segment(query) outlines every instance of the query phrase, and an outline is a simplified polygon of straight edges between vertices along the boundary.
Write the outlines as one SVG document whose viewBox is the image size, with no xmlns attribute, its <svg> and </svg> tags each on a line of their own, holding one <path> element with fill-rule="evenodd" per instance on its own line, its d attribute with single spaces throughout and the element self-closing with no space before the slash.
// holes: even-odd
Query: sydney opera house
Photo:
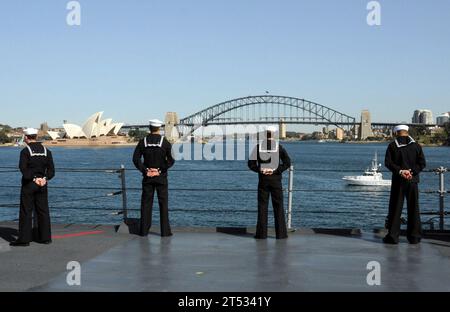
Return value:
<svg viewBox="0 0 450 312">
<path fill-rule="evenodd" d="M 97 112 L 90 117 L 84 124 L 83 126 L 77 126 L 79 125 L 65 123 L 63 126 L 66 132 L 66 137 L 71 138 L 98 138 L 102 136 L 117 135 L 124 123 L 113 123 L 111 119 L 100 120 L 104 112 Z"/>
<path fill-rule="evenodd" d="M 68 143 L 67 140 L 81 144 L 85 141 L 96 142 L 102 141 L 102 142 L 111 144 L 118 143 L 122 143 L 118 136 L 119 132 L 123 125 L 123 123 L 114 123 L 111 118 L 102 120 L 103 112 L 98 112 L 94 114 L 81 126 L 75 124 L 65 123 L 63 125 L 65 133 L 48 131 L 48 135 L 55 141 L 51 144 L 60 143 Z M 115 138 L 117 142 L 114 141 Z"/>
</svg>

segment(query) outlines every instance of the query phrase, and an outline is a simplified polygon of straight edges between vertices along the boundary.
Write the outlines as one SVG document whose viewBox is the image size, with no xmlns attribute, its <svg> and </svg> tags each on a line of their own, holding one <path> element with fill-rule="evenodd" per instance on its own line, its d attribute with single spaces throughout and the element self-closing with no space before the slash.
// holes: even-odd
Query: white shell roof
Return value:
<svg viewBox="0 0 450 312">
<path fill-rule="evenodd" d="M 110 135 L 117 135 L 120 130 L 124 124 L 122 123 L 112 123 L 112 119 L 100 120 L 104 112 L 97 112 L 88 118 L 82 127 L 74 124 L 64 124 L 63 126 L 66 132 L 66 135 L 70 138 L 90 138 L 103 136 Z"/>
</svg>

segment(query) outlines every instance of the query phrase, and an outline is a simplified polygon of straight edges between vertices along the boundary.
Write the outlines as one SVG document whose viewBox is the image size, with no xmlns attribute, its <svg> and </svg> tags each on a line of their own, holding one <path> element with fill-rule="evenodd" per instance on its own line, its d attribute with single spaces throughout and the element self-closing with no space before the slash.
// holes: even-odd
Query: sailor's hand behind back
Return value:
<svg viewBox="0 0 450 312">
<path fill-rule="evenodd" d="M 407 173 L 407 180 L 412 180 L 413 178 L 412 170 L 410 168 Z"/>
<path fill-rule="evenodd" d="M 159 170 L 155 168 L 151 168 L 147 170 L 147 177 L 153 177 L 160 176 Z"/>
<path fill-rule="evenodd" d="M 411 169 L 407 170 L 401 170 L 401 175 L 404 179 L 408 180 L 412 180 L 413 176 L 411 172 Z"/>
<path fill-rule="evenodd" d="M 264 169 L 261 169 L 261 173 L 265 175 L 269 175 L 267 176 L 273 175 L 273 169 L 266 168 L 262 168 Z"/>
<path fill-rule="evenodd" d="M 36 178 L 34 181 L 35 184 L 41 187 L 45 186 L 47 184 L 47 180 L 44 178 Z"/>
</svg>

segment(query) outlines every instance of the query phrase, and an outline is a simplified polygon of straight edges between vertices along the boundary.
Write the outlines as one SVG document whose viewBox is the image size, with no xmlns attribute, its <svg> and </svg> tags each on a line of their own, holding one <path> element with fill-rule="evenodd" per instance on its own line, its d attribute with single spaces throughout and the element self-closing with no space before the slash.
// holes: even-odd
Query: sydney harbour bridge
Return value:
<svg viewBox="0 0 450 312">
<path fill-rule="evenodd" d="M 273 95 L 259 95 L 238 98 L 213 105 L 186 117 L 179 119 L 176 113 L 167 113 L 165 123 L 167 133 L 167 127 L 175 127 L 181 135 L 185 135 L 192 134 L 197 128 L 215 125 L 277 124 L 284 125 L 289 124 L 335 126 L 344 130 L 352 132 L 357 135 L 358 129 L 371 128 L 383 128 L 393 127 L 395 123 L 372 122 L 370 120 L 365 120 L 364 115 L 358 119 L 324 105 L 303 99 L 294 97 Z M 126 129 L 148 128 L 148 124 L 142 125 L 127 125 L 123 127 Z"/>
</svg>

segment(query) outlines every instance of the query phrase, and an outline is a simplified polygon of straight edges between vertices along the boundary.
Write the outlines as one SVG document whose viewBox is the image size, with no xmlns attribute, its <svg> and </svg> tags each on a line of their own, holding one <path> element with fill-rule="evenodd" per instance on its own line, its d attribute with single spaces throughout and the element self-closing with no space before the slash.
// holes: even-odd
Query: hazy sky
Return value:
<svg viewBox="0 0 450 312">
<path fill-rule="evenodd" d="M 366 22 L 368 0 L 311 0 L 307 1 L 229 0 L 215 1 L 81 0 L 81 26 L 66 25 L 67 1 L 51 0 L 29 1 L 1 0 L 0 8 L 0 122 L 16 126 L 36 126 L 47 120 L 50 126 L 61 126 L 63 119 L 80 124 L 95 111 L 105 111 L 104 116 L 128 123 L 144 123 L 150 118 L 164 118 L 165 111 L 176 111 L 182 117 L 222 101 L 243 96 L 261 94 L 267 89 L 272 94 L 294 96 L 317 102 L 358 118 L 362 109 L 369 108 L 375 121 L 410 121 L 414 108 L 430 108 L 435 115 L 450 110 L 450 0 L 381 0 L 381 26 L 371 28 Z"/>
</svg>

